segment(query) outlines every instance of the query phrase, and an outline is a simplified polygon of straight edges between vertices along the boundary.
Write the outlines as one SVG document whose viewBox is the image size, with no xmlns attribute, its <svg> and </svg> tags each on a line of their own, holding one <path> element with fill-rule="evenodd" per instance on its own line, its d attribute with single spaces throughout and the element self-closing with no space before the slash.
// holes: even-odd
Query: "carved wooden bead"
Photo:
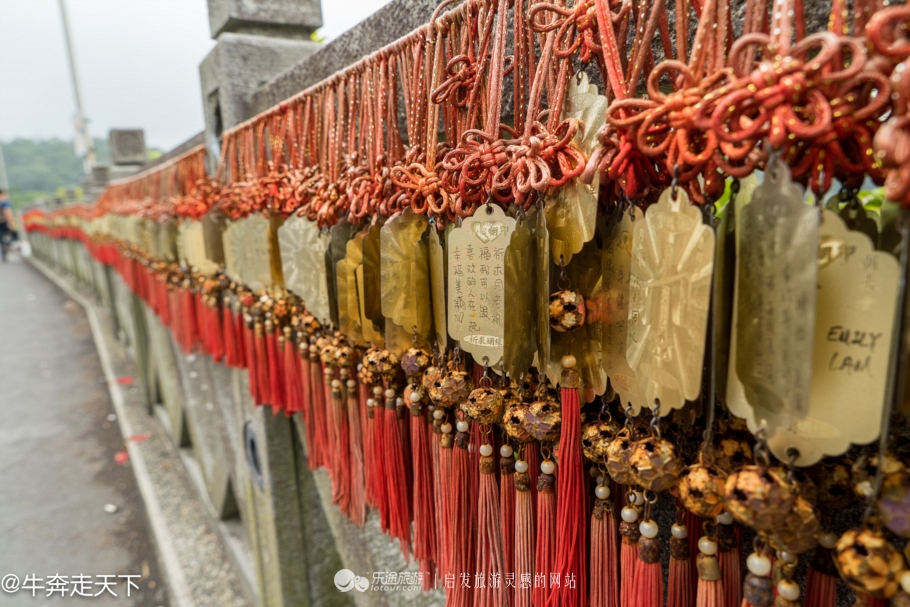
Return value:
<svg viewBox="0 0 910 607">
<path fill-rule="evenodd" d="M 605 462 L 609 445 L 621 428 L 616 422 L 596 420 L 596 421 L 585 424 L 582 428 L 581 438 L 584 455 L 591 461 L 597 463 Z"/>
<path fill-rule="evenodd" d="M 631 439 L 631 434 L 628 428 L 623 428 L 609 446 L 607 452 L 606 470 L 612 479 L 619 484 L 630 485 L 635 483 L 635 476 L 630 465 L 630 458 L 634 443 Z"/>
<path fill-rule="evenodd" d="M 885 476 L 878 504 L 880 514 L 885 525 L 893 532 L 905 538 L 910 538 L 910 474 L 905 469 Z"/>
<path fill-rule="evenodd" d="M 869 529 L 852 529 L 843 534 L 836 545 L 835 563 L 842 578 L 854 590 L 871 595 L 876 598 L 890 598 L 896 594 L 899 588 L 899 576 L 906 566 L 902 554 L 887 540 L 881 534 Z"/>
<path fill-rule="evenodd" d="M 524 429 L 526 411 L 530 408 L 528 404 L 519 402 L 507 406 L 501 424 L 502 428 L 507 435 L 514 440 L 520 443 L 526 443 L 534 440 L 533 436 Z"/>
<path fill-rule="evenodd" d="M 536 440 L 542 442 L 554 441 L 558 439 L 561 431 L 561 408 L 558 401 L 547 399 L 534 401 L 527 410 L 524 416 L 523 429 Z"/>
<path fill-rule="evenodd" d="M 677 453 L 673 444 L 668 440 L 651 437 L 640 441 L 634 444 L 629 461 L 636 483 L 645 488 L 657 492 L 667 491 L 676 486 L 679 477 L 684 467 L 684 463 Z"/>
<path fill-rule="evenodd" d="M 685 508 L 691 512 L 701 517 L 708 518 L 717 517 L 724 509 L 724 494 L 726 475 L 717 468 L 695 463 L 681 478 L 679 484 L 679 496 Z"/>
<path fill-rule="evenodd" d="M 750 465 L 741 468 L 728 476 L 725 486 L 725 508 L 735 517 L 737 521 L 758 531 L 771 531 L 776 527 L 782 526 L 795 503 L 795 497 L 792 493 L 785 477 L 780 477 L 775 469 L 765 470 L 758 466 Z"/>
<path fill-rule="evenodd" d="M 476 422 L 482 424 L 491 424 L 496 423 L 502 419 L 504 408 L 504 400 L 502 395 L 499 390 L 491 387 L 480 387 L 473 390 L 468 397 L 460 406 L 461 410 L 471 419 Z"/>
<path fill-rule="evenodd" d="M 586 315 L 586 310 L 584 298 L 580 293 L 568 290 L 561 290 L 550 295 L 549 308 L 550 325 L 556 332 L 568 332 L 584 325 Z"/>
<path fill-rule="evenodd" d="M 438 406 L 449 408 L 455 407 L 465 401 L 468 397 L 473 389 L 473 378 L 466 372 L 455 368 L 439 378 L 430 388 L 428 392 L 431 401 Z"/>
<path fill-rule="evenodd" d="M 431 360 L 430 356 L 427 352 L 420 348 L 410 348 L 401 356 L 401 367 L 407 377 L 412 377 L 423 372 L 429 367 Z"/>
</svg>

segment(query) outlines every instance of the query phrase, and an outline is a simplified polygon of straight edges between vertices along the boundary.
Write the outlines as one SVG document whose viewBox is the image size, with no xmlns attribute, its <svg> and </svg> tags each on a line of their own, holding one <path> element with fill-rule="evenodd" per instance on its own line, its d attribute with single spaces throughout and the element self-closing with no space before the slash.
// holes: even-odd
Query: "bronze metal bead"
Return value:
<svg viewBox="0 0 910 607">
<path fill-rule="evenodd" d="M 524 429 L 525 418 L 529 405 L 519 402 L 508 406 L 505 411 L 501 424 L 502 428 L 507 435 L 514 440 L 520 443 L 526 443 L 534 440 L 533 436 Z"/>
<path fill-rule="evenodd" d="M 899 575 L 906 567 L 902 554 L 878 532 L 862 528 L 849 530 L 841 536 L 835 547 L 836 555 L 835 563 L 841 576 L 850 587 L 859 592 L 863 592 L 877 598 L 890 598 L 896 594 L 900 587 L 898 580 Z"/>
<path fill-rule="evenodd" d="M 770 543 L 775 549 L 797 554 L 810 550 L 818 544 L 816 537 L 821 529 L 820 523 L 810 502 L 801 496 L 796 496 L 794 507 L 786 517 L 783 525 L 776 527 L 770 535 Z"/>
<path fill-rule="evenodd" d="M 425 371 L 421 379 L 421 384 L 424 394 L 428 394 L 434 382 L 441 378 L 444 372 L 438 367 L 434 366 L 430 366 Z"/>
<path fill-rule="evenodd" d="M 774 598 L 774 607 L 801 607 L 801 603 L 798 601 L 791 601 L 786 599 L 779 595 Z"/>
<path fill-rule="evenodd" d="M 751 573 L 747 573 L 743 588 L 743 595 L 747 602 L 753 607 L 771 607 L 774 602 L 774 595 L 775 585 L 772 579 L 768 576 L 757 576 Z"/>
<path fill-rule="evenodd" d="M 718 560 L 715 555 L 709 555 L 701 552 L 697 555 L 696 562 L 696 566 L 699 580 L 712 581 L 721 580 L 721 573 Z"/>
<path fill-rule="evenodd" d="M 647 564 L 658 563 L 660 562 L 661 552 L 660 542 L 658 538 L 646 538 L 642 536 L 638 541 L 639 557 L 641 561 Z"/>
<path fill-rule="evenodd" d="M 473 389 L 473 378 L 465 371 L 454 369 L 442 376 L 432 385 L 428 391 L 428 395 L 431 401 L 436 405 L 445 408 L 451 408 L 457 406 L 466 400 Z"/>
<path fill-rule="evenodd" d="M 554 441 L 558 439 L 561 431 L 561 408 L 558 402 L 547 399 L 533 402 L 526 411 L 523 417 L 523 430 L 535 440 L 542 442 Z"/>
<path fill-rule="evenodd" d="M 630 458 L 634 444 L 631 438 L 631 431 L 627 428 L 622 428 L 616 437 L 610 444 L 607 451 L 606 469 L 611 478 L 617 483 L 625 485 L 631 485 L 635 483 L 635 476 L 630 464 Z"/>
<path fill-rule="evenodd" d="M 706 518 L 712 518 L 722 513 L 724 508 L 724 493 L 726 478 L 726 474 L 714 467 L 701 464 L 694 464 L 681 478 L 679 484 L 679 497 L 685 508 L 698 516 Z"/>
<path fill-rule="evenodd" d="M 678 479 L 684 467 L 684 463 L 677 453 L 673 444 L 667 440 L 655 437 L 649 437 L 634 444 L 632 450 L 629 461 L 632 472 L 637 483 L 647 489 L 657 492 L 667 491 L 675 487 Z"/>
<path fill-rule="evenodd" d="M 892 598 L 891 607 L 910 607 L 910 594 L 908 594 L 902 590 L 901 590 Z"/>
<path fill-rule="evenodd" d="M 737 521 L 758 531 L 771 531 L 784 524 L 787 516 L 795 504 L 795 498 L 785 477 L 780 476 L 775 469 L 764 469 L 752 464 L 741 468 L 728 476 L 725 486 L 725 507 Z"/>
<path fill-rule="evenodd" d="M 679 560 L 689 560 L 690 556 L 689 551 L 689 542 L 688 538 L 684 538 L 670 537 L 670 555 L 672 559 Z"/>
<path fill-rule="evenodd" d="M 578 292 L 567 290 L 561 290 L 550 295 L 549 302 L 550 327 L 557 332 L 567 332 L 576 329 L 584 324 L 586 316 L 585 298 Z"/>
<path fill-rule="evenodd" d="M 335 349 L 333 364 L 340 368 L 349 368 L 353 365 L 355 356 L 355 350 L 349 345 L 343 342 L 337 345 Z"/>
<path fill-rule="evenodd" d="M 752 462 L 753 458 L 751 446 L 744 438 L 733 437 L 720 438 L 712 449 L 713 464 L 727 475 L 739 468 Z"/>
<path fill-rule="evenodd" d="M 460 406 L 461 410 L 472 420 L 481 424 L 492 424 L 497 422 L 502 418 L 504 410 L 504 400 L 500 391 L 491 387 L 478 387 L 471 392 L 468 397 Z"/>
<path fill-rule="evenodd" d="M 905 538 L 910 538 L 910 474 L 905 469 L 886 475 L 883 480 L 882 489 L 878 503 L 878 508 L 884 523 L 892 532 Z"/>
<path fill-rule="evenodd" d="M 596 420 L 585 424 L 582 428 L 581 437 L 583 453 L 590 461 L 597 463 L 605 462 L 607 457 L 607 452 L 609 445 L 621 428 L 615 421 L 606 421 Z"/>
<path fill-rule="evenodd" d="M 851 464 L 843 458 L 831 460 L 825 460 L 807 471 L 815 483 L 817 490 L 819 506 L 828 509 L 841 509 L 851 504 L 856 499 L 851 483 Z"/>
<path fill-rule="evenodd" d="M 420 348 L 415 348 L 411 347 L 401 356 L 401 367 L 407 377 L 412 377 L 423 372 L 429 367 L 431 360 L 430 355 L 424 350 Z"/>
<path fill-rule="evenodd" d="M 865 455 L 856 460 L 852 468 L 851 475 L 851 480 L 855 494 L 861 498 L 865 499 L 872 495 L 874 491 L 875 479 L 878 467 L 878 455 L 868 456 Z M 886 455 L 883 473 L 887 476 L 905 469 L 904 465 L 898 460 L 890 455 Z"/>
</svg>

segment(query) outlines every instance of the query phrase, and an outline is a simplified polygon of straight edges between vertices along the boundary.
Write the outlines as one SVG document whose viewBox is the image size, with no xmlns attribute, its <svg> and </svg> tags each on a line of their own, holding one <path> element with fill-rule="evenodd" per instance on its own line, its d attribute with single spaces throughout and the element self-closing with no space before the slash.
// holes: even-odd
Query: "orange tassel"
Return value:
<svg viewBox="0 0 910 607">
<path fill-rule="evenodd" d="M 390 518 L 390 535 L 398 539 L 403 557 L 408 561 L 410 548 L 410 507 L 408 477 L 405 460 L 405 445 L 399 421 L 397 398 L 393 395 L 386 397 L 385 408 L 382 413 L 384 422 L 383 431 L 384 435 L 383 456 L 385 463 L 385 476 Z"/>
<path fill-rule="evenodd" d="M 326 421 L 327 409 L 324 382 L 324 372 L 317 353 L 311 349 L 310 358 L 311 404 L 310 403 L 311 422 L 313 429 L 313 444 L 310 449 L 310 468 L 314 469 L 326 466 L 328 446 L 326 432 Z"/>
<path fill-rule="evenodd" d="M 222 326 L 224 335 L 224 346 L 225 364 L 230 367 L 238 369 L 241 365 L 239 359 L 239 354 L 237 348 L 236 324 L 227 298 L 222 310 L 223 320 Z"/>
<path fill-rule="evenodd" d="M 516 464 L 516 471 L 514 475 L 515 495 L 515 537 L 514 552 L 515 564 L 514 568 L 515 576 L 514 603 L 515 607 L 532 607 L 533 582 L 535 571 L 535 554 L 536 546 L 534 518 L 533 487 L 529 474 L 530 464 L 526 461 L 519 460 Z"/>
<path fill-rule="evenodd" d="M 532 606 L 537 607 L 546 607 L 551 595 L 550 580 L 550 573 L 554 571 L 554 566 L 556 543 L 557 494 L 556 489 L 556 478 L 553 474 L 541 473 L 538 478 L 537 488 L 538 492 L 537 508 L 538 509 L 536 539 L 534 589 L 532 595 Z M 553 464 L 548 460 L 545 464 Z"/>
<path fill-rule="evenodd" d="M 454 551 L 452 527 L 454 523 L 453 483 L 450 479 L 454 479 L 454 436 L 451 431 L 451 424 L 440 424 L 440 433 L 438 437 L 439 461 L 439 473 L 434 480 L 440 497 L 436 502 L 440 505 L 437 516 L 439 557 L 438 568 L 443 579 L 450 575 L 455 576 L 451 560 Z M 442 432 L 443 426 L 451 432 L 448 433 Z"/>
<path fill-rule="evenodd" d="M 516 580 L 514 579 L 515 571 L 515 505 L 516 494 L 515 483 L 515 461 L 511 447 L 505 446 L 500 451 L 500 503 L 504 572 L 513 576 L 512 583 L 507 585 L 504 579 L 503 584 L 506 588 L 510 605 L 514 603 L 514 597 Z"/>
<path fill-rule="evenodd" d="M 267 404 L 271 402 L 271 395 L 269 389 L 269 360 L 263 324 L 260 322 L 255 322 L 253 332 L 253 337 L 255 353 L 255 368 L 250 371 L 255 373 L 259 398 L 257 399 L 256 404 L 261 405 Z"/>
<path fill-rule="evenodd" d="M 372 429 L 372 443 L 373 449 L 371 474 L 371 492 L 375 506 L 378 511 L 380 519 L 380 526 L 383 532 L 388 534 L 390 527 L 390 514 L 386 478 L 387 473 L 385 469 L 387 464 L 384 455 L 385 434 L 384 411 L 381 401 L 381 387 L 378 394 L 371 398 L 368 402 L 373 404 L 369 406 L 370 422 Z"/>
<path fill-rule="evenodd" d="M 350 477 L 350 518 L 355 525 L 361 527 L 365 524 L 366 510 L 364 476 L 364 442 L 360 400 L 359 396 L 361 392 L 355 380 L 348 379 L 346 384 L 347 412 L 349 432 L 349 444 L 351 468 Z"/>
<path fill-rule="evenodd" d="M 234 319 L 234 324 L 235 328 L 234 333 L 237 350 L 237 368 L 250 368 L 249 361 L 252 356 L 252 351 L 248 347 L 252 343 L 245 340 L 245 333 L 246 325 L 244 316 L 242 312 L 238 311 Z"/>
<path fill-rule="evenodd" d="M 508 607 L 510 604 L 503 580 L 505 571 L 502 541 L 502 526 L 499 490 L 496 480 L 496 465 L 492 445 L 485 444 L 480 447 L 480 471 L 478 505 L 478 541 L 476 566 L 474 570 L 481 578 L 475 580 L 475 592 L 474 603 L 475 607 Z"/>
<path fill-rule="evenodd" d="M 621 536 L 620 559 L 620 604 L 624 607 L 633 605 L 635 598 L 635 576 L 638 560 L 638 542 L 640 535 L 637 523 L 629 523 L 622 521 L 619 526 L 619 532 Z"/>
<path fill-rule="evenodd" d="M 619 555 L 619 539 L 613 501 L 609 498 L 595 500 L 590 525 L 591 540 L 590 557 L 590 607 L 620 607 L 618 553 Z"/>
<path fill-rule="evenodd" d="M 806 586 L 804 607 L 835 607 L 837 602 L 837 590 L 836 585 L 837 573 L 833 563 L 832 550 L 818 545 L 815 551 L 811 565 L 808 572 Z"/>
<path fill-rule="evenodd" d="M 291 327 L 284 327 L 283 332 L 283 359 L 282 366 L 284 374 L 286 397 L 285 413 L 289 416 L 302 409 L 302 401 L 303 395 L 300 351 L 293 339 Z"/>
<path fill-rule="evenodd" d="M 283 341 L 283 336 L 276 329 L 270 320 L 266 320 L 264 325 L 267 362 L 269 403 L 272 407 L 274 414 L 286 409 L 284 382 L 281 364 L 283 358 L 282 353 L 279 349 L 279 340 Z"/>
<path fill-rule="evenodd" d="M 570 368 L 563 371 L 561 395 L 562 421 L 559 448 L 559 477 L 557 502 L 560 506 L 557 518 L 555 559 L 553 572 L 559 576 L 560 583 L 551 597 L 551 603 L 565 607 L 581 607 L 586 596 L 586 527 L 583 523 L 586 514 L 585 477 L 581 446 L 581 419 L 577 372 Z"/>
<path fill-rule="evenodd" d="M 733 524 L 717 524 L 718 561 L 723 579 L 724 597 L 724 607 L 740 607 L 742 600 L 742 589 L 743 579 L 741 559 L 741 548 Z"/>
<path fill-rule="evenodd" d="M 411 446 L 413 470 L 413 485 L 414 555 L 419 563 L 419 569 L 423 574 L 424 590 L 431 590 L 436 558 L 436 534 L 434 498 L 433 466 L 430 443 L 433 439 L 423 406 L 419 403 L 411 406 L 409 418 L 412 442 Z"/>
<path fill-rule="evenodd" d="M 472 607 L 474 581 L 471 576 L 475 564 L 475 539 L 476 519 L 473 514 L 476 509 L 476 494 L 472 490 L 474 484 L 473 479 L 478 478 L 477 467 L 471 467 L 471 456 L 469 452 L 470 433 L 460 431 L 456 434 L 452 457 L 452 521 L 449 530 L 449 547 L 451 551 L 449 558 L 449 565 L 455 577 L 454 588 L 448 589 L 446 596 L 446 607 Z"/>
<path fill-rule="evenodd" d="M 675 536 L 670 538 L 670 565 L 667 594 L 667 607 L 694 607 L 696 593 L 693 578 L 690 558 L 688 537 L 679 538 Z M 684 525 L 678 524 L 674 526 L 674 534 L 677 529 L 688 530 Z"/>
<path fill-rule="evenodd" d="M 331 399 L 330 416 L 330 434 L 332 438 L 332 466 L 334 471 L 333 494 L 333 501 L 346 516 L 351 517 L 350 508 L 350 440 L 347 411 L 347 400 L 344 394 L 347 370 L 342 368 L 340 379 L 327 375 L 326 380 Z"/>
<path fill-rule="evenodd" d="M 647 538 L 643 536 L 639 540 L 638 553 L 639 559 L 636 570 L 634 583 L 635 587 L 635 604 L 639 607 L 663 607 L 663 578 L 660 559 L 660 544 L 657 538 Z"/>
</svg>

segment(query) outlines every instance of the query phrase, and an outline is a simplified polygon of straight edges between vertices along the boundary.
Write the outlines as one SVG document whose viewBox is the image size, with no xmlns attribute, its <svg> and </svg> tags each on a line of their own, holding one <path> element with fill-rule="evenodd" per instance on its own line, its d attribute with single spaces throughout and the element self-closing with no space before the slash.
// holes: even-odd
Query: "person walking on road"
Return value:
<svg viewBox="0 0 910 607">
<path fill-rule="evenodd" d="M 18 240 L 18 232 L 16 228 L 15 218 L 10 200 L 8 194 L 5 190 L 0 190 L 0 256 L 5 263 L 7 255 L 11 249 L 14 242 Z"/>
</svg>

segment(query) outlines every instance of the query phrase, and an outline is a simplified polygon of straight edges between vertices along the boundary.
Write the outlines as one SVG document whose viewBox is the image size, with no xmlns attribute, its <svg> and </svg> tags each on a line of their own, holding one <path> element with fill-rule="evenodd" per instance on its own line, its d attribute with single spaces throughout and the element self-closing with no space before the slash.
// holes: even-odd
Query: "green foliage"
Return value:
<svg viewBox="0 0 910 607">
<path fill-rule="evenodd" d="M 320 36 L 318 30 L 311 32 L 310 39 L 313 41 L 319 43 L 325 43 L 326 39 L 324 36 Z"/>
</svg>

